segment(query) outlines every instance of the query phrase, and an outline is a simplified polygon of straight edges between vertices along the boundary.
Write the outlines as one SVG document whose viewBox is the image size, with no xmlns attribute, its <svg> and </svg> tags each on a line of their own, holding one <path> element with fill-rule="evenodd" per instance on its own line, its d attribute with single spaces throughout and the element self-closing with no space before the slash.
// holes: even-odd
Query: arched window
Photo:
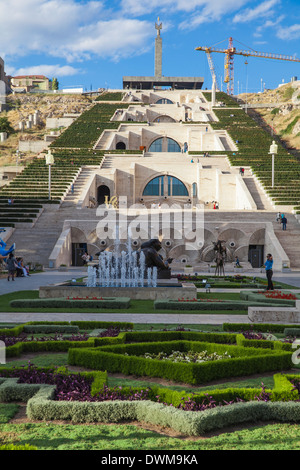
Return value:
<svg viewBox="0 0 300 470">
<path fill-rule="evenodd" d="M 194 182 L 192 186 L 193 190 L 193 197 L 197 197 L 197 183 Z"/>
<path fill-rule="evenodd" d="M 167 176 L 159 176 L 151 180 L 146 186 L 143 192 L 143 196 L 184 196 L 188 197 L 189 195 L 188 191 L 184 183 L 177 178 L 172 176 L 168 176 L 168 183 L 167 194 L 164 193 L 164 178 Z"/>
<path fill-rule="evenodd" d="M 170 99 L 163 98 L 159 99 L 156 103 L 157 104 L 173 104 L 173 103 Z"/>
<path fill-rule="evenodd" d="M 181 150 L 180 146 L 179 145 L 175 140 L 168 138 L 168 152 L 180 152 Z"/>
<path fill-rule="evenodd" d="M 181 148 L 179 144 L 174 140 L 170 138 L 166 137 L 161 137 L 152 142 L 152 143 L 149 148 L 149 152 L 181 152 Z"/>
<path fill-rule="evenodd" d="M 162 152 L 162 150 L 163 138 L 159 138 L 152 142 L 152 143 L 149 148 L 149 152 Z"/>
<path fill-rule="evenodd" d="M 146 186 L 143 192 L 143 196 L 162 196 L 164 192 L 164 178 L 162 175 L 151 180 Z"/>
<path fill-rule="evenodd" d="M 183 182 L 176 178 L 171 176 L 168 176 L 168 196 L 189 196 L 188 191 L 186 187 Z"/>
</svg>

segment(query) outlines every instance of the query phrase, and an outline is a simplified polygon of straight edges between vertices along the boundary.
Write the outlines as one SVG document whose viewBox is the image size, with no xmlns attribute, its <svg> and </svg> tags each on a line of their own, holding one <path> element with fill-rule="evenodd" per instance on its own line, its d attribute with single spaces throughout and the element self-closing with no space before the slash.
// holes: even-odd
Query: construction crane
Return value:
<svg viewBox="0 0 300 470">
<path fill-rule="evenodd" d="M 270 59 L 284 60 L 287 61 L 300 62 L 300 59 L 296 59 L 295 57 L 281 54 L 270 53 L 260 52 L 253 50 L 242 50 L 236 49 L 233 45 L 233 39 L 234 38 L 230 37 L 228 47 L 227 49 L 220 49 L 213 46 L 209 47 L 198 47 L 194 50 L 206 52 L 208 59 L 209 64 L 213 79 L 214 79 L 215 75 L 214 68 L 211 56 L 212 52 L 222 53 L 226 54 L 225 59 L 225 75 L 224 82 L 227 83 L 227 94 L 232 95 L 234 94 L 234 55 L 241 55 L 247 57 L 258 57 Z"/>
</svg>

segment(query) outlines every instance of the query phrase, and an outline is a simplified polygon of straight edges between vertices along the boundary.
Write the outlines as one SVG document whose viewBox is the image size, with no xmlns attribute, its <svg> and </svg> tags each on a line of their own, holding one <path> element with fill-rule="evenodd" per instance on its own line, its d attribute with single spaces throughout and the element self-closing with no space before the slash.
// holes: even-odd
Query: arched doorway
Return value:
<svg viewBox="0 0 300 470">
<path fill-rule="evenodd" d="M 116 144 L 116 149 L 119 150 L 126 150 L 126 144 L 123 142 L 121 141 Z"/>
<path fill-rule="evenodd" d="M 106 195 L 108 200 L 110 199 L 110 191 L 109 187 L 105 185 L 102 185 L 98 187 L 97 192 L 97 201 L 99 205 L 101 205 L 105 203 L 105 201 Z"/>
</svg>

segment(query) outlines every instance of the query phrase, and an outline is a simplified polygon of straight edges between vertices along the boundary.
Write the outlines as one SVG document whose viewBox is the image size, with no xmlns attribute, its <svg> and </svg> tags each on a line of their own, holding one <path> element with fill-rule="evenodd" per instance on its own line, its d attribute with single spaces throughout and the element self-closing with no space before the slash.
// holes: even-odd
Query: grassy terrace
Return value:
<svg viewBox="0 0 300 470">
<path fill-rule="evenodd" d="M 220 108 L 215 108 L 214 111 L 220 122 L 210 124 L 215 129 L 225 129 L 236 143 L 237 140 L 238 152 L 227 152 L 231 164 L 235 166 L 249 166 L 260 181 L 268 194 L 270 195 L 275 203 L 279 205 L 292 205 L 297 213 L 300 213 L 300 163 L 298 159 L 292 155 L 284 148 L 276 135 L 272 137 L 251 118 L 243 109 L 239 109 L 235 101 L 224 93 L 217 93 L 217 99 L 222 101 L 228 106 L 236 109 Z M 275 158 L 275 189 L 271 188 L 272 168 L 272 159 L 269 153 L 270 145 L 274 139 L 278 145 L 278 153 Z M 210 93 L 204 93 L 207 99 L 210 99 Z"/>
<path fill-rule="evenodd" d="M 35 159 L 32 163 L 27 166 L 11 183 L 0 189 L 0 207 L 1 211 L 0 222 L 0 226 L 14 226 L 15 223 L 26 222 L 32 222 L 37 216 L 44 203 L 49 203 L 48 196 L 48 168 L 45 163 L 45 159 Z M 100 152 L 86 153 L 82 152 L 63 152 L 57 151 L 52 153 L 54 153 L 55 163 L 51 169 L 51 192 L 52 198 L 51 203 L 59 203 L 63 195 L 65 194 L 82 165 L 99 165 L 103 154 Z M 14 205 L 8 205 L 8 198 L 14 199 Z"/>
<path fill-rule="evenodd" d="M 106 129 L 117 129 L 121 122 L 115 122 L 110 120 L 117 108 L 127 108 L 128 104 L 117 103 L 119 104 L 98 103 L 93 106 L 93 107 L 86 111 L 68 128 L 62 133 L 62 135 L 51 144 L 51 148 L 63 147 L 70 148 L 92 148 L 95 144 L 103 131 Z"/>
<path fill-rule="evenodd" d="M 123 98 L 125 94 L 124 92 L 105 92 L 103 93 L 97 97 L 95 101 L 122 101 Z"/>
</svg>

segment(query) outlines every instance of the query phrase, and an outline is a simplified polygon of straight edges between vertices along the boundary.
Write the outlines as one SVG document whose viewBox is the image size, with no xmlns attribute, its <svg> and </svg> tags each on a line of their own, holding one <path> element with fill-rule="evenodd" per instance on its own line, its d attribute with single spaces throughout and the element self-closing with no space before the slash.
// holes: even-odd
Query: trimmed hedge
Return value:
<svg viewBox="0 0 300 470">
<path fill-rule="evenodd" d="M 284 330 L 284 334 L 287 336 L 291 336 L 300 337 L 300 328 L 296 328 L 296 327 L 294 328 L 285 328 Z"/>
<path fill-rule="evenodd" d="M 5 451 L 10 451 L 14 450 L 19 451 L 31 451 L 38 450 L 38 448 L 34 446 L 32 446 L 28 444 L 22 445 L 6 444 L 4 445 L 0 445 L 0 451 L 4 450 Z"/>
<path fill-rule="evenodd" d="M 255 323 L 248 324 L 242 323 L 223 323 L 222 327 L 223 331 L 239 332 L 252 330 L 250 331 L 255 331 L 275 333 L 284 333 L 285 328 L 295 328 L 295 325 L 274 324 L 262 323 L 255 324 Z"/>
<path fill-rule="evenodd" d="M 262 294 L 261 294 L 257 291 L 241 291 L 240 294 L 240 298 L 247 301 L 252 302 L 260 302 L 266 304 L 266 303 L 270 305 L 271 306 L 275 306 L 275 304 L 284 305 L 294 307 L 295 305 L 295 300 L 291 299 L 280 299 L 268 297 L 266 297 Z M 288 291 L 280 291 L 284 294 L 290 294 L 290 292 Z"/>
<path fill-rule="evenodd" d="M 44 388 L 47 391 L 51 391 L 50 397 L 53 399 L 54 395 L 55 386 L 44 384 L 28 384 L 18 383 L 19 378 L 10 377 L 18 368 L 11 369 L 9 368 L 1 368 L 0 371 L 1 375 L 7 377 L 1 377 L 0 388 L 0 402 L 11 402 L 15 401 L 26 402 L 39 391 Z M 102 389 L 104 385 L 107 385 L 107 372 L 97 371 L 93 371 L 89 372 L 80 372 L 79 375 L 85 376 L 87 379 L 92 378 L 91 389 L 91 395 L 94 396 Z M 60 369 L 59 372 L 66 375 L 69 373 L 67 369 Z M 44 371 L 50 371 L 54 368 L 49 367 L 45 368 L 37 368 Z M 72 374 L 76 374 L 76 372 L 72 372 Z"/>
<path fill-rule="evenodd" d="M 138 421 L 171 428 L 178 432 L 190 436 L 198 436 L 214 430 L 237 424 L 260 421 L 300 422 L 300 403 L 290 402 L 286 403 L 280 402 L 268 402 L 260 401 L 256 402 L 238 403 L 227 406 L 219 407 L 201 412 L 185 411 L 149 401 L 123 401 L 84 403 L 80 402 L 55 402 L 51 400 L 52 387 L 41 387 L 38 393 L 27 402 L 27 414 L 30 420 L 69 420 L 74 423 L 105 422 Z"/>
<path fill-rule="evenodd" d="M 233 300 L 227 301 L 204 301 L 199 299 L 197 300 L 158 300 L 154 301 L 154 308 L 157 310 L 194 310 L 198 311 L 207 310 L 248 310 L 248 306 L 265 306 L 265 301 L 250 301 L 245 300 L 237 301 Z M 284 304 L 279 301 L 276 303 L 272 303 L 272 307 L 273 306 L 291 305 L 289 304 Z"/>
<path fill-rule="evenodd" d="M 101 348 L 87 349 L 70 348 L 68 354 L 68 364 L 75 366 L 81 366 L 95 370 L 106 370 L 110 372 L 120 372 L 126 375 L 160 377 L 177 382 L 182 382 L 190 384 L 197 384 L 206 383 L 212 380 L 277 370 L 288 370 L 292 368 L 291 353 L 280 350 L 266 350 L 262 348 L 258 349 L 204 342 L 182 341 L 170 341 L 155 343 L 142 343 L 114 346 L 105 346 Z M 205 350 L 209 353 L 216 352 L 220 354 L 227 352 L 232 358 L 198 364 L 192 363 L 173 363 L 169 361 L 151 360 L 140 357 L 146 353 L 156 353 L 163 352 L 170 354 L 173 350 L 182 351 L 201 351 Z"/>
<path fill-rule="evenodd" d="M 87 308 L 96 309 L 108 309 L 106 308 L 115 309 L 126 309 L 130 307 L 130 303 L 131 299 L 126 297 L 113 297 L 111 298 L 106 298 L 94 300 L 76 300 L 60 298 L 40 299 L 22 299 L 14 300 L 10 301 L 10 307 L 15 308 L 76 308 L 89 309 Z"/>
<path fill-rule="evenodd" d="M 48 334 L 54 333 L 75 334 L 79 332 L 79 327 L 74 325 L 75 326 L 67 325 L 44 325 L 38 324 L 40 325 L 24 325 L 23 332 L 26 333 L 37 334 L 41 333 Z"/>
</svg>

